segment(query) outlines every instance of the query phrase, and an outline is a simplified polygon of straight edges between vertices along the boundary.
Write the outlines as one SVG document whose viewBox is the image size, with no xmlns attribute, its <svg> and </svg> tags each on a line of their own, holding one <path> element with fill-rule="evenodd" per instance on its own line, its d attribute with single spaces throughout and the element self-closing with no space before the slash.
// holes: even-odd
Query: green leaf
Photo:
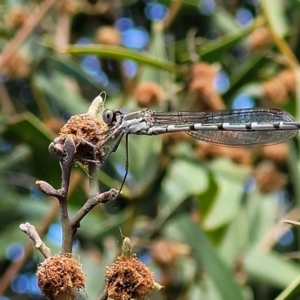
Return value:
<svg viewBox="0 0 300 300">
<path fill-rule="evenodd" d="M 215 181 L 217 182 L 217 188 L 213 197 L 213 205 L 210 206 L 209 211 L 205 213 L 202 225 L 206 230 L 214 230 L 228 224 L 237 214 L 244 191 L 243 185 L 249 173 L 249 169 L 235 164 L 227 159 L 215 159 L 209 166 Z M 202 201 L 201 197 L 198 201 Z"/>
<path fill-rule="evenodd" d="M 165 38 L 163 30 L 163 26 L 162 22 L 154 22 L 152 25 L 152 37 L 149 48 L 147 52 L 150 55 L 154 57 L 158 57 L 163 60 L 167 61 L 166 47 L 165 42 Z M 168 72 L 157 68 L 153 68 L 153 67 L 149 65 L 145 65 L 141 68 L 139 78 L 139 82 L 154 82 L 156 83 L 166 90 L 170 85 L 170 77 Z"/>
<path fill-rule="evenodd" d="M 169 199 L 172 199 L 173 204 L 175 202 L 181 201 L 189 196 L 193 195 L 197 195 L 206 190 L 208 185 L 207 171 L 199 164 L 191 162 L 193 161 L 180 160 L 178 159 L 173 161 L 168 172 L 168 175 L 163 183 L 163 188 L 164 192 Z"/>
<path fill-rule="evenodd" d="M 88 108 L 89 104 L 78 92 L 76 88 L 75 90 L 71 84 L 70 86 L 71 81 L 70 81 L 69 77 L 60 72 L 54 72 L 50 76 L 42 73 L 38 73 L 35 78 L 36 83 L 39 87 L 50 100 L 52 102 L 63 111 L 67 111 L 68 113 L 77 114 L 86 112 Z"/>
<path fill-rule="evenodd" d="M 295 280 L 288 285 L 281 294 L 276 297 L 275 300 L 281 300 L 296 299 L 295 297 L 300 295 L 300 276 L 298 276 Z"/>
<path fill-rule="evenodd" d="M 280 1 L 266 0 L 261 0 L 262 4 L 263 10 L 265 14 L 266 15 L 271 28 L 275 31 L 278 36 L 284 37 L 289 31 L 288 22 L 286 18 L 285 10 L 284 6 L 284 2 Z"/>
<path fill-rule="evenodd" d="M 226 10 L 220 6 L 217 6 L 212 16 L 214 22 L 219 29 L 221 31 L 227 33 L 232 33 L 237 32 L 241 29 L 241 25 L 239 24 L 234 16 Z"/>
<path fill-rule="evenodd" d="M 220 57 L 227 52 L 232 48 L 240 41 L 247 36 L 251 30 L 250 28 L 242 28 L 241 30 L 233 34 L 225 35 L 219 38 L 212 41 L 208 41 L 204 43 L 197 47 L 197 52 L 202 60 L 208 62 L 214 62 L 219 61 Z M 189 52 L 186 51 L 178 53 L 178 58 L 180 62 L 184 63 L 190 61 Z"/>
<path fill-rule="evenodd" d="M 59 166 L 58 161 L 49 155 L 48 148 L 49 144 L 55 137 L 53 133 L 41 122 L 33 115 L 29 113 L 19 115 L 16 117 L 8 120 L 6 129 L 4 135 L 9 139 L 15 142 L 20 143 L 26 143 L 30 148 L 32 155 L 32 162 L 36 172 L 37 176 L 40 176 L 39 180 L 40 179 L 46 180 L 57 186 L 60 182 L 61 173 Z"/>
<path fill-rule="evenodd" d="M 176 66 L 172 63 L 154 56 L 146 54 L 120 47 L 115 46 L 101 45 L 91 45 L 87 46 L 71 46 L 67 47 L 66 52 L 73 55 L 83 55 L 92 54 L 100 56 L 100 57 L 104 57 L 121 60 L 127 59 L 131 59 L 141 64 L 146 64 L 153 67 L 166 70 L 173 72 L 177 72 Z"/>
<path fill-rule="evenodd" d="M 263 50 L 257 54 L 251 57 L 252 58 L 243 63 L 237 68 L 235 70 L 232 74 L 230 78 L 230 89 L 222 96 L 225 98 L 229 98 L 240 88 L 244 85 L 244 84 L 249 83 L 249 78 L 253 81 L 255 80 L 257 72 L 264 67 L 269 60 L 267 54 L 269 51 L 269 49 L 265 50 Z"/>
<path fill-rule="evenodd" d="M 211 243 L 201 229 L 187 217 L 182 217 L 176 221 L 178 231 L 182 233 L 183 237 L 187 243 L 191 246 L 192 251 L 199 268 L 203 268 L 204 270 L 211 279 L 217 289 L 223 300 L 230 300 L 234 299 L 237 300 L 244 299 L 244 297 L 241 289 L 235 281 L 231 273 L 222 260 L 217 252 L 215 247 Z"/>
<path fill-rule="evenodd" d="M 31 155 L 30 148 L 26 145 L 20 145 L 16 147 L 15 147 L 11 152 L 3 157 L 1 157 L 0 164 L 0 173 L 3 173 L 10 169 L 13 166 L 23 161 Z"/>
<path fill-rule="evenodd" d="M 254 280 L 265 283 L 270 284 L 279 288 L 284 288 L 297 278 L 298 278 L 300 272 L 300 268 L 295 263 L 286 260 L 281 256 L 279 254 L 272 251 L 267 253 L 260 251 L 257 249 L 253 249 L 245 255 L 244 266 L 248 275 Z"/>
</svg>

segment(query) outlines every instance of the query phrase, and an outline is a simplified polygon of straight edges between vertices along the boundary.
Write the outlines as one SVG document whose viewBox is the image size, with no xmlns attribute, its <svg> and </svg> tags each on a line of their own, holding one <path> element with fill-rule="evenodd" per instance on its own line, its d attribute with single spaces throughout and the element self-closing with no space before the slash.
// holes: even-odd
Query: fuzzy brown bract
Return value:
<svg viewBox="0 0 300 300">
<path fill-rule="evenodd" d="M 119 256 L 114 264 L 106 269 L 105 275 L 106 281 L 106 288 L 108 293 L 109 299 L 120 300 L 128 300 L 132 298 L 137 299 L 145 299 L 146 295 L 154 288 L 154 280 L 153 275 L 147 267 L 137 258 L 135 254 L 128 257 L 123 254 Z"/>
<path fill-rule="evenodd" d="M 74 160 L 85 164 L 90 161 L 101 163 L 102 162 L 102 158 L 105 152 L 103 147 L 98 147 L 104 140 L 107 135 L 102 133 L 107 129 L 107 125 L 103 121 L 98 119 L 94 117 L 89 114 L 85 113 L 72 116 L 69 120 L 61 129 L 59 135 L 50 146 L 50 151 L 56 153 L 59 157 L 64 155 L 64 143 L 67 138 L 71 138 L 75 145 L 76 150 Z"/>
<path fill-rule="evenodd" d="M 85 286 L 86 277 L 82 270 L 81 265 L 77 260 L 73 258 L 68 255 L 55 255 L 48 258 L 43 262 L 42 262 L 37 271 L 37 275 L 38 285 L 42 293 L 46 298 L 51 299 L 59 299 L 61 298 L 71 300 L 76 299 L 76 291 L 84 288 Z"/>
</svg>

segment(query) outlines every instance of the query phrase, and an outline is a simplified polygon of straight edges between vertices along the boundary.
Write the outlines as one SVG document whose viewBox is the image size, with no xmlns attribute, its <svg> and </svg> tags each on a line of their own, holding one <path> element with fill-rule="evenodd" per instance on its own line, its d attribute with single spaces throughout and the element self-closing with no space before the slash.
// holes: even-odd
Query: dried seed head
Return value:
<svg viewBox="0 0 300 300">
<path fill-rule="evenodd" d="M 204 160 L 210 160 L 219 157 L 226 157 L 237 164 L 242 164 L 247 165 L 251 164 L 252 160 L 252 153 L 249 149 L 243 148 L 237 148 L 223 147 L 219 145 L 212 144 L 203 142 L 198 142 L 195 151 L 197 157 Z"/>
<path fill-rule="evenodd" d="M 223 101 L 218 94 L 215 89 L 214 84 L 214 79 L 216 75 L 217 71 L 215 67 L 206 63 L 198 63 L 193 66 L 190 75 L 191 79 L 189 84 L 189 88 L 192 94 L 193 100 L 193 109 L 199 111 L 218 110 L 226 108 Z"/>
<path fill-rule="evenodd" d="M 153 275 L 147 267 L 140 261 L 138 259 L 135 254 L 128 257 L 123 254 L 119 256 L 114 264 L 106 269 L 105 275 L 106 281 L 106 288 L 108 292 L 109 299 L 120 300 L 128 300 L 132 298 L 137 299 L 145 299 L 146 294 L 153 290 L 155 286 Z"/>
<path fill-rule="evenodd" d="M 287 103 L 289 96 L 294 96 L 296 88 L 295 77 L 292 71 L 288 70 L 283 70 L 275 77 L 269 80 L 262 83 L 262 101 L 265 102 L 266 106 L 275 105 L 281 105 Z"/>
<path fill-rule="evenodd" d="M 121 38 L 119 33 L 114 27 L 108 26 L 102 26 L 97 30 L 95 39 L 96 43 L 110 45 L 120 45 L 121 43 Z"/>
<path fill-rule="evenodd" d="M 254 173 L 254 176 L 256 180 L 258 189 L 262 192 L 264 193 L 268 193 L 274 191 L 282 190 L 287 182 L 287 178 L 286 174 L 282 173 L 283 172 L 278 171 L 273 163 L 269 161 L 265 161 L 260 164 L 257 168 Z"/>
<path fill-rule="evenodd" d="M 30 69 L 30 62 L 28 58 L 20 52 L 16 52 L 7 57 L 9 58 L 3 62 L 3 63 L 1 67 L 0 72 L 4 75 L 10 78 L 25 78 L 29 75 Z"/>
<path fill-rule="evenodd" d="M 85 274 L 84 274 L 78 261 L 71 257 L 67 255 L 56 255 L 48 258 L 40 265 L 37 271 L 37 281 L 42 293 L 45 297 L 49 299 L 53 299 L 53 295 L 57 299 L 66 299 L 71 300 L 76 299 L 76 291 L 84 288 L 86 279 Z"/>
<path fill-rule="evenodd" d="M 85 164 L 89 161 L 99 162 L 100 163 L 102 162 L 102 158 L 105 152 L 103 148 L 99 148 L 98 145 L 104 140 L 106 136 L 103 132 L 107 129 L 107 125 L 103 121 L 98 119 L 94 117 L 89 114 L 85 113 L 72 116 L 68 122 L 61 128 L 59 135 L 50 146 L 53 150 L 58 152 L 57 155 L 62 158 L 64 154 L 63 152 L 64 147 L 63 146 L 67 138 L 71 138 L 74 142 L 76 150 L 74 160 Z"/>
<path fill-rule="evenodd" d="M 137 104 L 141 107 L 145 107 L 147 108 L 159 103 L 162 99 L 162 91 L 159 85 L 153 82 L 145 82 L 137 85 L 135 89 L 134 94 Z"/>
<path fill-rule="evenodd" d="M 11 10 L 7 16 L 7 22 L 8 26 L 13 28 L 17 29 L 23 26 L 23 25 L 28 18 L 29 17 L 29 13 L 27 9 L 26 8 L 22 6 L 19 6 Z"/>
<path fill-rule="evenodd" d="M 151 249 L 151 254 L 156 263 L 163 267 L 173 265 L 179 257 L 189 254 L 190 250 L 190 248 L 185 244 L 177 243 L 175 242 L 162 239 L 158 239 L 154 241 L 154 242 Z"/>
<path fill-rule="evenodd" d="M 272 41 L 272 37 L 268 28 L 264 27 L 262 27 L 255 29 L 250 35 L 248 40 L 248 44 L 250 48 L 250 49 L 254 50 L 256 49 L 260 49 L 266 46 L 271 44 L 273 40 Z"/>
<path fill-rule="evenodd" d="M 278 144 L 262 148 L 263 154 L 263 156 L 267 159 L 279 164 L 283 163 L 286 161 L 288 153 L 288 147 L 286 143 L 282 143 L 284 144 Z"/>
</svg>

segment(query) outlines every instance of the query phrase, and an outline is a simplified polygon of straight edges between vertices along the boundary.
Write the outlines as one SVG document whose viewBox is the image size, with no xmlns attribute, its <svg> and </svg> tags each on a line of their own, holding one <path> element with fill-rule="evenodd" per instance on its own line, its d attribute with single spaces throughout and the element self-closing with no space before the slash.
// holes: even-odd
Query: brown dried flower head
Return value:
<svg viewBox="0 0 300 300">
<path fill-rule="evenodd" d="M 137 85 L 134 92 L 134 96 L 137 103 L 140 107 L 145 107 L 147 108 L 157 104 L 162 100 L 163 94 L 161 88 L 157 83 L 151 82 L 145 82 Z"/>
<path fill-rule="evenodd" d="M 10 78 L 24 78 L 28 77 L 30 70 L 30 62 L 28 58 L 23 54 L 20 52 L 16 52 L 12 54 L 8 56 L 8 57 L 3 63 L 1 67 L 0 72 L 4 75 Z"/>
<path fill-rule="evenodd" d="M 198 63 L 193 66 L 190 76 L 191 78 L 189 85 L 189 88 L 192 94 L 193 100 L 193 109 L 199 111 L 218 110 L 226 108 L 223 101 L 218 94 L 215 89 L 214 84 L 214 79 L 217 73 L 215 67 L 206 63 Z"/>
<path fill-rule="evenodd" d="M 252 153 L 249 149 L 243 148 L 237 148 L 225 147 L 218 145 L 202 142 L 198 142 L 195 150 L 196 154 L 197 157 L 204 160 L 210 160 L 219 157 L 226 157 L 230 159 L 232 161 L 237 164 L 242 164 L 247 165 L 251 164 L 252 160 Z"/>
<path fill-rule="evenodd" d="M 254 173 L 254 176 L 256 180 L 258 189 L 262 192 L 266 193 L 274 191 L 278 191 L 282 189 L 285 185 L 287 181 L 287 175 L 278 171 L 273 163 L 269 161 L 265 161 L 260 164 L 256 169 Z"/>
<path fill-rule="evenodd" d="M 98 162 L 102 162 L 102 158 L 105 152 L 103 148 L 96 147 L 104 140 L 106 136 L 103 132 L 107 129 L 107 125 L 103 121 L 96 118 L 87 113 L 72 116 L 68 122 L 61 128 L 59 135 L 49 147 L 54 147 L 57 152 L 63 152 L 63 146 L 67 138 L 70 138 L 74 141 L 76 150 L 74 160 L 85 164 L 89 161 Z M 63 156 L 64 153 L 60 153 L 59 156 Z"/>
<path fill-rule="evenodd" d="M 26 8 L 22 6 L 18 6 L 11 10 L 7 16 L 7 22 L 8 26 L 14 28 L 14 29 L 18 29 L 23 26 L 23 25 L 28 18 L 29 17 L 29 13 L 27 9 Z"/>
<path fill-rule="evenodd" d="M 248 41 L 249 47 L 254 50 L 263 48 L 263 47 L 271 44 L 273 40 L 272 41 L 272 37 L 268 28 L 265 27 L 261 27 L 256 29 L 250 34 Z"/>
<path fill-rule="evenodd" d="M 117 46 L 121 44 L 121 38 L 119 33 L 114 27 L 110 26 L 101 26 L 97 31 L 96 33 L 95 42 L 101 44 L 109 45 L 113 45 Z"/>
<path fill-rule="evenodd" d="M 190 248 L 185 244 L 178 243 L 171 241 L 160 239 L 158 239 L 153 243 L 151 251 L 151 254 L 156 263 L 157 263 L 162 266 L 167 265 L 171 265 L 175 263 L 178 257 L 189 254 L 190 250 Z"/>
<path fill-rule="evenodd" d="M 274 105 L 279 105 L 284 104 L 288 101 L 288 97 L 295 95 L 295 90 L 296 86 L 294 73 L 289 70 L 283 70 L 275 77 L 267 81 L 262 84 L 262 100 L 267 106 Z"/>
<path fill-rule="evenodd" d="M 84 288 L 85 286 L 86 277 L 82 270 L 80 263 L 76 260 L 68 255 L 55 255 L 48 258 L 43 262 L 40 265 L 37 271 L 37 281 L 42 293 L 46 298 L 51 299 L 64 299 L 71 300 L 76 299 L 76 291 Z"/>
<path fill-rule="evenodd" d="M 288 152 L 288 147 L 286 143 L 281 143 L 283 144 L 278 144 L 269 146 L 267 147 L 263 147 L 263 156 L 267 159 L 275 162 L 276 163 L 282 163 L 286 161 Z"/>
<path fill-rule="evenodd" d="M 109 299 L 120 300 L 128 300 L 132 298 L 137 299 L 144 299 L 148 293 L 154 289 L 155 282 L 154 281 L 153 275 L 147 267 L 139 260 L 135 254 L 128 257 L 123 254 L 121 254 L 117 259 L 115 263 L 106 269 L 105 275 L 106 281 L 106 287 L 108 294 Z"/>
</svg>

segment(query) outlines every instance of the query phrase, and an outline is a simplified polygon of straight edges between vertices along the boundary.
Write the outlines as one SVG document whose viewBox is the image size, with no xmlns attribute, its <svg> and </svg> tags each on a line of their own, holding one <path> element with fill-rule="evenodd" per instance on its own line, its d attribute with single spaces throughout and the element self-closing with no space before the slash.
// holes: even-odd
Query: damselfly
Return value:
<svg viewBox="0 0 300 300">
<path fill-rule="evenodd" d="M 186 111 L 166 112 L 158 112 L 148 109 L 144 109 L 135 112 L 127 113 L 117 110 L 105 109 L 102 113 L 102 118 L 109 128 L 105 133 L 106 137 L 98 147 L 106 146 L 111 141 L 113 146 L 105 151 L 104 161 L 117 149 L 121 140 L 125 135 L 126 151 L 126 157 L 125 174 L 122 183 L 121 190 L 126 179 L 128 172 L 128 137 L 130 134 L 141 135 L 156 135 L 175 132 L 185 132 L 194 138 L 198 140 L 221 145 L 234 147 L 265 146 L 284 142 L 294 137 L 300 128 L 300 123 L 296 122 L 291 114 L 285 111 L 279 109 L 259 108 L 246 108 L 242 109 L 237 109 L 207 112 L 190 112 Z M 97 99 L 103 107 L 104 101 L 100 94 L 94 101 Z"/>
</svg>

